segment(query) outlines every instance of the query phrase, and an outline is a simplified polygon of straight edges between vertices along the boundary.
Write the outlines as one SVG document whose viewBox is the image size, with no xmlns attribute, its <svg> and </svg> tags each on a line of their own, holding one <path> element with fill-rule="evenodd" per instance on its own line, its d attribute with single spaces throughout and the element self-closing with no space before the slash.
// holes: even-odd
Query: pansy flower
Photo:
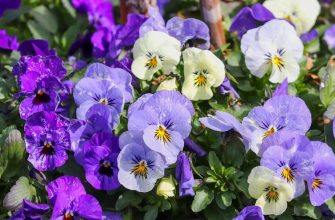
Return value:
<svg viewBox="0 0 335 220">
<path fill-rule="evenodd" d="M 321 8 L 319 2 L 316 0 L 296 0 L 292 1 L 282 0 L 266 0 L 263 4 L 267 9 L 271 11 L 273 15 L 277 18 L 284 19 L 294 24 L 297 31 L 298 35 L 308 32 L 312 28 L 315 23 L 318 16 Z"/>
<path fill-rule="evenodd" d="M 296 136 L 296 137 L 286 141 L 278 146 L 269 146 L 262 155 L 260 165 L 267 167 L 271 169 L 276 172 L 278 176 L 282 177 L 287 183 L 292 184 L 292 186 L 295 190 L 294 197 L 300 196 L 305 190 L 305 186 L 304 181 L 312 170 L 311 161 L 311 155 L 306 150 L 309 144 L 309 140 L 303 136 Z"/>
<path fill-rule="evenodd" d="M 265 219 L 262 213 L 262 211 L 260 207 L 258 206 L 248 206 L 244 208 L 243 209 L 233 220 L 263 220 Z"/>
<path fill-rule="evenodd" d="M 3 15 L 3 14 L 6 10 L 15 9 L 19 8 L 21 3 L 21 0 L 4 0 L 0 1 L 0 19 Z"/>
<path fill-rule="evenodd" d="M 123 147 L 117 159 L 119 171 L 118 176 L 119 182 L 126 188 L 131 190 L 135 190 L 141 192 L 146 192 L 150 191 L 154 188 L 156 181 L 164 176 L 164 170 L 166 166 L 163 157 L 158 153 L 147 148 L 140 138 L 137 142 L 129 143 Z"/>
<path fill-rule="evenodd" d="M 89 141 L 85 143 L 84 148 L 85 157 L 84 158 L 84 164 L 86 179 L 94 188 L 102 190 L 112 190 L 118 188 L 120 185 L 118 181 L 118 177 L 117 159 L 119 148 L 118 140 L 115 136 L 110 133 L 105 133 L 101 132 L 95 134 Z"/>
<path fill-rule="evenodd" d="M 300 73 L 299 61 L 303 55 L 303 44 L 301 40 L 297 35 L 292 25 L 283 20 L 276 20 L 276 19 L 268 22 L 258 28 L 249 30 L 246 34 L 244 34 L 241 40 L 241 49 L 245 56 L 246 65 L 250 72 L 257 77 L 261 78 L 271 69 L 271 74 L 269 80 L 274 83 L 281 83 L 286 77 L 290 83 L 291 82 L 296 81 Z"/>
<path fill-rule="evenodd" d="M 195 184 L 190 162 L 189 158 L 187 157 L 185 153 L 182 153 L 178 155 L 178 157 L 176 167 L 176 179 L 178 180 L 179 184 L 179 196 L 194 196 L 194 192 L 193 187 Z"/>
<path fill-rule="evenodd" d="M 7 34 L 6 30 L 1 30 L 0 28 L 0 49 L 11 51 L 13 50 L 17 50 L 19 46 L 19 42 L 17 40 L 16 36 L 11 36 Z M 0 18 L 1 16 L 1 8 L 0 10 Z M 0 5 L 1 7 L 1 2 Z"/>
<path fill-rule="evenodd" d="M 85 190 L 79 179 L 77 177 L 67 176 L 62 176 L 51 182 L 46 187 L 51 204 L 54 205 L 52 214 L 50 219 L 55 220 L 62 220 L 81 219 L 81 218 L 85 219 L 100 220 L 102 217 L 102 209 L 97 199 L 90 195 L 86 194 Z"/>
<path fill-rule="evenodd" d="M 335 25 L 330 26 L 325 32 L 324 35 L 324 40 L 325 40 L 327 44 L 330 49 L 334 49 L 335 47 Z"/>
<path fill-rule="evenodd" d="M 67 161 L 68 157 L 66 150 L 70 150 L 70 136 L 67 130 L 69 125 L 69 121 L 53 112 L 42 111 L 32 114 L 27 120 L 24 128 L 25 134 L 26 149 L 29 154 L 28 161 L 32 163 L 35 168 L 41 171 L 49 171 L 61 166 Z"/>
<path fill-rule="evenodd" d="M 30 39 L 22 42 L 19 47 L 18 50 L 20 52 L 21 56 L 32 55 L 40 55 L 44 56 L 51 55 L 56 55 L 56 50 L 54 49 L 49 50 L 49 45 L 48 41 L 40 39 Z"/>
<path fill-rule="evenodd" d="M 222 61 L 218 58 L 211 52 L 207 50 L 202 50 L 195 48 L 188 48 L 183 51 L 184 69 L 184 73 L 185 79 L 182 88 L 182 93 L 191 100 L 197 101 L 198 100 L 208 100 L 213 96 L 212 87 L 219 87 L 225 79 L 225 67 Z"/>
<path fill-rule="evenodd" d="M 308 187 L 310 200 L 313 206 L 320 206 L 335 195 L 335 156 L 331 148 L 327 144 L 317 141 L 312 141 L 309 146 L 306 147 L 309 153 L 313 156 L 312 161 L 313 162 L 312 167 L 313 169 L 310 176 L 308 176 L 307 181 L 307 185 Z"/>
<path fill-rule="evenodd" d="M 254 168 L 253 168 L 251 172 L 248 177 L 249 188 L 248 189 L 250 196 L 256 199 L 256 206 L 260 206 L 264 215 L 280 215 L 285 212 L 287 206 L 287 202 L 292 201 L 294 192 L 291 186 L 286 182 L 276 175 L 276 173 L 270 169 L 266 167 L 259 166 Z"/>
<path fill-rule="evenodd" d="M 311 125 L 311 114 L 304 101 L 297 97 L 285 95 L 280 96 L 276 96 L 266 101 L 264 105 L 253 108 L 243 120 L 241 124 L 238 120 L 228 113 L 218 111 L 215 116 L 205 117 L 199 119 L 205 126 L 213 130 L 218 131 L 225 132 L 232 129 L 240 133 L 248 151 L 250 149 L 260 156 L 264 150 L 262 150 L 261 145 L 264 140 L 270 136 L 278 132 L 287 132 L 293 134 L 299 134 L 303 135 L 307 132 Z M 281 137 L 285 138 L 285 134 Z"/>
<path fill-rule="evenodd" d="M 49 210 L 49 205 L 45 204 L 36 204 L 24 198 L 22 206 L 20 209 L 13 213 L 13 215 L 8 219 L 11 220 L 21 220 L 28 219 L 37 220 L 41 220 L 43 219 L 42 215 L 46 214 Z"/>
<path fill-rule="evenodd" d="M 133 50 L 134 61 L 131 68 L 135 76 L 140 79 L 147 80 L 151 80 L 153 76 L 158 70 L 162 69 L 163 73 L 169 74 L 173 67 L 174 67 L 178 64 L 180 60 L 181 51 L 181 46 L 180 42 L 176 39 L 163 32 L 155 31 L 149 31 L 137 40 L 134 45 Z"/>
<path fill-rule="evenodd" d="M 130 107 L 131 111 L 129 116 L 128 127 L 129 132 L 143 132 L 143 139 L 146 145 L 151 149 L 162 154 L 165 158 L 168 164 L 175 163 L 178 154 L 184 146 L 184 140 L 188 137 L 191 130 L 191 118 L 194 113 L 193 105 L 187 99 L 177 91 L 172 91 L 162 90 L 153 95 L 144 104 L 140 105 L 136 102 L 133 104 L 141 109 L 135 110 L 134 111 L 132 106 Z"/>
</svg>

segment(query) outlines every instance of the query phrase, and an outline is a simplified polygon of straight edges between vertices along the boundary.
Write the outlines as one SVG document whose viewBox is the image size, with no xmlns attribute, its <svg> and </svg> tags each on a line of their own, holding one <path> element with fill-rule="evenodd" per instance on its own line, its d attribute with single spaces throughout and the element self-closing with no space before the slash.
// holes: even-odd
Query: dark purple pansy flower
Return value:
<svg viewBox="0 0 335 220">
<path fill-rule="evenodd" d="M 12 71 L 13 75 L 17 77 L 18 84 L 21 88 L 22 92 L 31 92 L 31 89 L 35 87 L 36 83 L 35 79 L 40 78 L 47 76 L 52 76 L 60 80 L 66 75 L 66 69 L 64 68 L 62 60 L 58 57 L 53 55 L 47 56 L 43 56 L 37 55 L 35 56 L 22 56 L 16 65 L 15 63 Z M 26 74 L 30 74 L 35 76 L 34 80 L 30 79 L 30 76 L 25 77 Z M 25 85 L 21 85 L 21 83 L 24 84 Z M 24 79 L 21 78 L 24 77 Z"/>
<path fill-rule="evenodd" d="M 77 59 L 76 57 L 72 56 L 71 56 L 68 58 L 68 62 L 72 67 L 74 71 L 79 71 L 87 67 L 87 63 L 83 60 Z"/>
<path fill-rule="evenodd" d="M 4 12 L 5 11 L 11 9 L 15 9 L 19 8 L 20 4 L 21 4 L 21 0 L 1 0 L 0 3 L 0 17 L 2 17 Z M 1 40 L 1 36 L 0 38 Z"/>
<path fill-rule="evenodd" d="M 84 152 L 85 156 L 84 161 L 85 174 L 87 180 L 94 188 L 102 190 L 112 190 L 117 188 L 121 185 L 118 181 L 118 176 L 117 157 L 120 150 L 119 148 L 118 139 L 114 135 L 110 133 L 101 132 L 95 134 L 89 141 L 85 143 L 84 148 Z"/>
<path fill-rule="evenodd" d="M 335 25 L 330 26 L 325 32 L 324 35 L 324 39 L 328 45 L 329 48 L 334 49 L 335 47 Z"/>
<path fill-rule="evenodd" d="M 84 159 L 84 144 L 90 140 L 94 134 L 101 132 L 110 132 L 111 129 L 105 115 L 102 116 L 103 112 L 108 113 L 103 106 L 98 105 L 92 108 L 93 111 L 86 115 L 86 120 L 76 120 L 72 121 L 69 130 L 70 135 L 71 139 L 71 147 L 74 152 L 75 158 L 79 164 L 83 165 Z"/>
<path fill-rule="evenodd" d="M 19 46 L 19 44 L 17 40 L 16 36 L 11 36 L 7 34 L 6 30 L 0 30 L 0 49 L 12 51 L 13 50 L 17 50 Z M 1 2 L 0 4 L 0 14 L 1 12 Z"/>
<path fill-rule="evenodd" d="M 104 1 L 105 0 L 71 0 L 71 3 L 74 8 L 79 12 L 82 13 L 86 13 L 93 10 L 98 5 Z"/>
<path fill-rule="evenodd" d="M 218 92 L 223 95 L 226 94 L 231 94 L 232 97 L 236 99 L 239 99 L 240 97 L 236 90 L 234 88 L 231 84 L 229 78 L 226 76 L 224 80 L 221 85 L 217 88 Z"/>
<path fill-rule="evenodd" d="M 78 39 L 70 46 L 69 51 L 69 55 L 73 55 L 75 53 L 79 50 L 80 50 L 84 58 L 89 58 L 92 56 L 93 50 L 93 46 L 91 40 L 92 34 L 94 33 L 88 32 L 82 36 Z"/>
<path fill-rule="evenodd" d="M 243 34 L 247 32 L 249 30 L 257 27 L 265 23 L 266 22 L 275 18 L 271 12 L 261 4 L 257 3 L 251 7 L 246 7 L 242 8 L 239 12 L 233 19 L 232 23 L 230 27 L 230 32 L 237 32 L 239 37 L 241 38 Z"/>
<path fill-rule="evenodd" d="M 88 11 L 88 17 L 89 21 L 96 29 L 105 28 L 110 30 L 113 28 L 115 24 L 113 14 L 113 7 L 112 2 L 108 1 L 97 1 L 92 9 Z"/>
<path fill-rule="evenodd" d="M 58 92 L 64 89 L 63 85 L 54 77 L 50 77 L 38 78 L 37 72 L 31 72 L 21 77 L 22 81 L 21 85 L 25 90 L 21 91 L 26 97 L 20 104 L 19 109 L 20 117 L 25 120 L 33 114 L 40 111 L 47 111 L 49 112 L 56 111 L 61 101 L 60 97 Z"/>
<path fill-rule="evenodd" d="M 56 200 L 55 206 L 54 206 L 52 215 L 50 219 L 53 220 L 71 220 L 80 219 L 101 220 L 102 218 L 102 209 L 97 199 L 91 195 L 85 194 L 78 196 L 73 198 L 66 193 L 59 193 Z"/>
<path fill-rule="evenodd" d="M 304 43 L 309 43 L 313 41 L 315 39 L 319 37 L 319 35 L 316 29 L 313 29 L 308 32 L 301 35 L 300 38 L 303 42 Z"/>
<path fill-rule="evenodd" d="M 188 157 L 187 157 L 185 153 L 182 153 L 178 155 L 176 166 L 176 179 L 178 180 L 179 184 L 179 196 L 193 196 L 194 194 L 193 186 L 195 184 L 193 175 L 190 162 Z"/>
<path fill-rule="evenodd" d="M 313 206 L 320 206 L 335 195 L 335 156 L 331 148 L 327 144 L 320 142 L 316 141 L 312 141 L 309 146 L 306 147 L 306 149 L 312 157 L 313 165 L 313 171 L 307 179 L 307 184 L 309 192 L 310 201 Z"/>
<path fill-rule="evenodd" d="M 48 41 L 44 40 L 38 40 L 32 39 L 30 40 L 26 40 L 22 42 L 18 48 L 18 50 L 21 54 L 21 56 L 32 55 L 39 55 L 43 56 L 52 55 L 56 55 L 56 50 L 54 49 L 49 50 L 49 45 Z"/>
<path fill-rule="evenodd" d="M 272 97 L 282 95 L 288 95 L 288 79 L 286 78 L 282 83 L 278 85 L 272 95 Z"/>
<path fill-rule="evenodd" d="M 70 108 L 70 102 L 75 84 L 75 82 L 70 80 L 66 80 L 68 81 L 63 81 L 62 84 L 63 85 L 62 89 L 58 91 L 59 100 L 59 104 L 56 109 L 56 113 L 63 115 L 64 117 L 68 117 Z"/>
<path fill-rule="evenodd" d="M 23 202 L 22 207 L 12 215 L 9 219 L 10 220 L 43 220 L 42 215 L 46 214 L 49 210 L 49 205 L 45 204 L 36 204 L 31 202 L 31 201 L 24 199 Z"/>
<path fill-rule="evenodd" d="M 78 178 L 77 177 L 69 176 L 61 176 L 55 180 L 51 181 L 47 186 L 46 188 L 50 202 L 53 206 L 55 204 L 58 194 L 63 193 L 65 193 L 74 198 L 87 193 L 86 192 L 85 189 Z"/>
<path fill-rule="evenodd" d="M 70 136 L 67 130 L 69 125 L 69 121 L 53 112 L 42 111 L 33 114 L 28 118 L 24 127 L 25 134 L 26 150 L 29 154 L 28 161 L 31 162 L 36 169 L 42 171 L 49 171 L 63 165 L 67 161 L 68 157 L 66 150 L 70 150 Z"/>
<path fill-rule="evenodd" d="M 262 211 L 260 207 L 258 206 L 248 206 L 244 208 L 233 220 L 263 220 L 265 219 L 262 213 Z"/>
<path fill-rule="evenodd" d="M 101 28 L 94 32 L 91 38 L 91 42 L 93 46 L 93 53 L 94 57 L 99 58 L 106 56 L 109 46 L 110 43 L 112 39 L 112 32 L 109 30 L 105 28 Z"/>
<path fill-rule="evenodd" d="M 203 150 L 201 146 L 196 143 L 191 139 L 190 138 L 186 138 L 184 141 L 185 145 L 186 146 L 192 151 L 198 155 L 200 157 L 202 157 L 206 155 L 207 154 L 205 150 L 204 149 Z"/>
</svg>

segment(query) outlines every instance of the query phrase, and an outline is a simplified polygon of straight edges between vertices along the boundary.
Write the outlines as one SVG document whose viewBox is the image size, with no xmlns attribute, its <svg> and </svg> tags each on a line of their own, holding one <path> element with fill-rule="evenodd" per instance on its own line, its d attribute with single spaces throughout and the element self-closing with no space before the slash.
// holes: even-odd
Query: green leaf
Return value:
<svg viewBox="0 0 335 220">
<path fill-rule="evenodd" d="M 331 210 L 334 215 L 335 213 L 335 202 L 333 198 L 329 199 L 327 202 L 326 200 L 326 204 L 330 210 Z"/>
<path fill-rule="evenodd" d="M 22 139 L 20 131 L 16 130 L 12 130 L 9 134 L 4 143 L 1 149 L 0 162 L 2 169 L 2 174 L 0 171 L 0 177 L 6 179 L 8 179 L 22 173 L 22 171 L 25 171 L 24 167 L 26 167 L 25 164 L 25 145 L 23 139 Z"/>
<path fill-rule="evenodd" d="M 214 197 L 214 196 L 213 192 L 208 189 L 207 187 L 203 187 L 196 191 L 196 193 L 194 199 L 192 203 L 191 208 L 193 212 L 199 212 L 203 210 L 213 201 Z"/>
<path fill-rule="evenodd" d="M 320 90 L 320 97 L 322 104 L 327 108 L 335 97 L 335 64 L 334 64 L 331 62 L 329 62 L 326 68 L 324 68 L 320 69 L 319 73 L 318 73 L 321 79 Z"/>
<path fill-rule="evenodd" d="M 311 206 L 310 202 L 307 200 L 303 202 L 299 201 L 295 204 L 294 209 L 295 216 L 296 215 L 301 216 L 305 216 L 309 217 L 313 219 L 320 219 L 321 217 L 321 212 L 319 208 L 312 205 Z"/>
<path fill-rule="evenodd" d="M 117 210 L 121 210 L 125 208 L 130 205 L 134 205 L 133 206 L 137 205 L 142 202 L 142 197 L 137 194 L 136 192 L 132 191 L 126 191 L 126 192 L 119 196 L 118 201 L 117 199 L 116 204 L 115 206 Z"/>
<path fill-rule="evenodd" d="M 39 24 L 35 21 L 31 20 L 27 22 L 28 29 L 29 29 L 35 39 L 43 39 L 49 41 L 50 43 L 52 38 L 49 32 L 39 26 Z"/>
<path fill-rule="evenodd" d="M 209 165 L 211 169 L 211 170 L 216 171 L 220 171 L 223 166 L 221 162 L 214 151 L 210 151 L 208 155 L 208 159 Z"/>
<path fill-rule="evenodd" d="M 30 13 L 34 18 L 38 25 L 40 27 L 49 32 L 49 33 L 56 34 L 58 28 L 57 19 L 54 15 L 46 6 L 42 5 L 33 9 Z"/>
<path fill-rule="evenodd" d="M 19 208 L 22 204 L 22 200 L 25 199 L 31 200 L 36 194 L 36 189 L 30 183 L 27 177 L 22 176 L 16 181 L 15 185 L 11 187 L 10 192 L 7 193 L 3 201 L 3 205 L 6 209 L 10 210 L 14 210 Z"/>
<path fill-rule="evenodd" d="M 150 206 L 150 208 L 146 212 L 144 216 L 144 220 L 153 220 L 157 218 L 158 214 L 158 210 L 157 206 Z"/>
<path fill-rule="evenodd" d="M 232 202 L 232 200 L 236 198 L 237 197 L 233 194 L 235 193 L 229 192 L 225 192 L 220 195 L 220 196 L 224 205 L 227 207 L 231 206 Z"/>
<path fill-rule="evenodd" d="M 68 12 L 71 16 L 71 17 L 75 18 L 76 16 L 76 12 L 75 10 L 70 3 L 70 1 L 68 0 L 61 0 L 64 7 Z"/>
<path fill-rule="evenodd" d="M 80 22 L 76 22 L 76 23 L 68 28 L 62 37 L 61 41 L 62 45 L 62 47 L 66 49 L 67 50 L 71 44 L 72 44 L 75 39 L 77 35 L 80 30 L 81 26 Z"/>
</svg>

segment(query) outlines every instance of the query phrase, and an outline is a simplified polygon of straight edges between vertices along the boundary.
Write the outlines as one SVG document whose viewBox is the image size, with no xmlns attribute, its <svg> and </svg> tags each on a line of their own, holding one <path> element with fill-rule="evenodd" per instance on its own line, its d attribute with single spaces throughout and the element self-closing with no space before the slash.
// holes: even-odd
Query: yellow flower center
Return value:
<svg viewBox="0 0 335 220">
<path fill-rule="evenodd" d="M 289 14 L 288 16 L 284 17 L 284 20 L 286 20 L 290 22 L 292 22 L 292 18 Z"/>
<path fill-rule="evenodd" d="M 272 61 L 274 65 L 278 67 L 280 69 L 284 67 L 284 63 L 283 59 L 279 56 L 275 55 L 277 56 L 273 57 Z"/>
<path fill-rule="evenodd" d="M 165 127 L 160 125 L 157 130 L 156 130 L 154 135 L 156 139 L 157 139 L 164 142 L 165 143 L 169 143 L 171 141 L 171 137 L 169 133 L 168 133 L 166 128 Z"/>
<path fill-rule="evenodd" d="M 273 127 L 272 127 L 266 131 L 263 135 L 262 137 L 263 139 L 271 135 L 276 132 L 276 129 Z"/>
<path fill-rule="evenodd" d="M 270 187 L 265 188 L 264 192 L 265 191 L 267 192 L 266 197 L 266 201 L 270 203 L 273 202 L 277 202 L 279 199 L 279 194 L 276 187 L 268 186 Z"/>
<path fill-rule="evenodd" d="M 286 180 L 289 184 L 290 183 L 294 182 L 295 178 L 292 170 L 288 167 L 287 167 L 283 169 L 281 174 L 282 178 Z"/>
<path fill-rule="evenodd" d="M 72 214 L 69 212 L 67 212 L 64 216 L 64 218 L 62 219 L 67 220 L 72 220 L 73 218 Z"/>
<path fill-rule="evenodd" d="M 194 80 L 194 85 L 198 87 L 199 86 L 205 86 L 207 82 L 207 79 L 205 75 L 200 73 Z"/>
<path fill-rule="evenodd" d="M 313 180 L 315 181 L 312 182 L 312 191 L 315 192 L 313 191 L 317 188 L 321 188 L 322 182 L 320 179 L 317 178 Z"/>
<path fill-rule="evenodd" d="M 146 67 L 148 67 L 148 69 L 153 69 L 157 67 L 158 63 L 157 57 L 156 56 L 152 56 L 154 57 L 150 58 L 146 64 Z"/>
<path fill-rule="evenodd" d="M 143 178 L 147 178 L 148 173 L 148 169 L 147 162 L 144 160 L 141 161 L 132 168 L 131 173 L 135 175 L 135 177 L 139 176 Z"/>
<path fill-rule="evenodd" d="M 105 98 L 101 98 L 99 101 L 99 103 L 106 105 L 110 104 L 109 103 L 107 99 Z"/>
</svg>

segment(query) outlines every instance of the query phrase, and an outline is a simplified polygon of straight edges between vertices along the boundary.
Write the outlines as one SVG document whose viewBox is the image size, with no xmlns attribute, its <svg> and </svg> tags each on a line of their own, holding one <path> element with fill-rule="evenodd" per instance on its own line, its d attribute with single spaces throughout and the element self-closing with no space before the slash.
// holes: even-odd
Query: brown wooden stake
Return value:
<svg viewBox="0 0 335 220">
<path fill-rule="evenodd" d="M 146 15 L 148 11 L 148 7 L 150 6 L 155 7 L 156 5 L 156 0 L 120 0 L 120 7 L 121 19 L 122 23 L 126 23 L 127 19 L 127 15 L 130 13 L 137 13 Z"/>
<path fill-rule="evenodd" d="M 207 24 L 209 26 L 211 38 L 211 42 L 214 47 L 217 48 L 221 47 L 222 45 L 226 43 L 226 41 L 222 20 L 222 16 L 220 4 L 220 0 L 200 0 L 201 9 L 203 16 L 204 20 Z"/>
</svg>

